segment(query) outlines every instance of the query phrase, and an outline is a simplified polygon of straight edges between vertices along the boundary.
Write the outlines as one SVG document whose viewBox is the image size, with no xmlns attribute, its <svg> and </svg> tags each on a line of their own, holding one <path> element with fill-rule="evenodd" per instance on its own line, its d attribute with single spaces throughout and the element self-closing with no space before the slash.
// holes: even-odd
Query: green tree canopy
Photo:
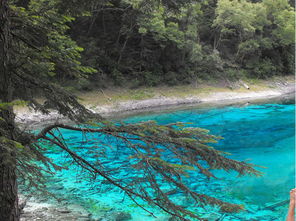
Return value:
<svg viewBox="0 0 296 221">
<path fill-rule="evenodd" d="M 159 183 L 157 177 L 161 177 L 163 181 L 169 183 L 175 188 L 179 189 L 201 205 L 207 204 L 220 206 L 224 212 L 236 212 L 242 209 L 241 205 L 232 204 L 201 193 L 193 192 L 184 182 L 188 170 L 193 170 L 198 173 L 209 178 L 215 178 L 210 169 L 222 169 L 228 171 L 234 170 L 240 175 L 261 175 L 251 164 L 226 158 L 224 153 L 207 145 L 219 139 L 200 128 L 191 128 L 179 123 L 171 125 L 159 125 L 154 122 L 149 122 L 137 124 L 122 124 L 104 121 L 101 117 L 87 109 L 77 101 L 76 97 L 63 88 L 59 80 L 63 78 L 80 80 L 95 72 L 94 68 L 83 65 L 81 58 L 82 48 L 68 35 L 69 27 L 75 16 L 89 16 L 87 4 L 82 2 L 81 10 L 76 10 L 79 6 L 77 1 L 72 2 L 75 7 L 68 10 L 64 2 L 56 0 L 51 1 L 43 0 L 15 1 L 1 0 L 0 5 L 0 154 L 0 219 L 4 221 L 9 220 L 19 220 L 19 215 L 17 191 L 17 177 L 22 178 L 34 186 L 42 189 L 44 174 L 50 174 L 56 170 L 63 168 L 44 155 L 45 144 L 57 147 L 73 159 L 74 163 L 95 177 L 102 177 L 125 192 L 138 206 L 151 213 L 137 202 L 143 200 L 182 220 L 188 220 L 192 218 L 201 219 L 193 212 L 185 209 L 171 200 Z M 142 173 L 142 177 L 137 177 L 133 180 L 118 180 L 109 173 L 102 163 L 99 167 L 76 153 L 67 144 L 62 135 L 58 133 L 60 129 L 79 131 L 86 133 L 97 133 L 107 135 L 119 140 L 134 154 L 127 164 L 132 169 L 137 169 Z M 161 36 L 186 48 L 182 41 L 196 41 L 196 31 L 195 27 L 181 25 L 184 17 L 193 19 L 190 13 L 199 11 L 199 5 L 194 5 L 193 9 L 182 8 L 180 14 L 166 15 L 159 5 L 160 13 L 155 11 L 153 1 L 149 7 L 153 9 L 151 17 L 160 22 L 156 25 L 149 24 L 140 26 L 157 35 Z M 20 100 L 34 109 L 47 113 L 53 109 L 74 122 L 75 126 L 56 123 L 45 127 L 37 134 L 22 130 L 15 122 L 13 107 L 15 100 Z M 173 157 L 179 160 L 180 164 L 172 164 L 165 156 L 165 152 L 169 152 Z M 103 7 L 115 6 L 117 0 L 106 3 Z M 173 19 L 176 15 L 181 20 L 169 22 L 165 19 Z M 36 100 L 37 95 L 42 97 L 45 101 L 41 102 Z M 178 29 L 180 24 L 185 30 L 185 34 Z M 65 2 L 71 6 L 72 1 Z M 133 33 L 128 30 L 125 35 Z M 157 28 L 164 28 L 163 32 Z"/>
</svg>

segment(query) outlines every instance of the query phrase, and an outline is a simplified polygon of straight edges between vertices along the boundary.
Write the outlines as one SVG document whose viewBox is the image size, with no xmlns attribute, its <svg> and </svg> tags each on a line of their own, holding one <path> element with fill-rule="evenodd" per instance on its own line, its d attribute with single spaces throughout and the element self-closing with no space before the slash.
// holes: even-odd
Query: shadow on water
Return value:
<svg viewBox="0 0 296 221">
<path fill-rule="evenodd" d="M 216 144 L 215 148 L 231 153 L 230 157 L 239 160 L 246 160 L 251 163 L 266 167 L 264 168 L 257 168 L 265 174 L 261 177 L 237 177 L 237 174 L 220 171 L 215 171 L 216 175 L 222 179 L 216 180 L 208 180 L 197 174 L 193 174 L 188 184 L 192 189 L 221 199 L 230 202 L 245 205 L 245 211 L 237 214 L 221 214 L 217 208 L 192 208 L 192 202 L 188 201 L 182 194 L 176 193 L 172 196 L 179 202 L 181 202 L 184 206 L 197 212 L 212 220 L 218 220 L 220 216 L 224 220 L 283 220 L 287 211 L 287 204 L 276 204 L 288 199 L 289 190 L 294 186 L 295 174 L 295 100 L 291 97 L 285 97 L 281 99 L 264 101 L 253 103 L 247 103 L 233 104 L 216 107 L 191 108 L 184 110 L 176 110 L 169 112 L 161 112 L 138 115 L 120 120 L 131 123 L 149 120 L 154 120 L 161 124 L 177 122 L 191 122 L 191 126 L 202 127 L 210 130 L 212 134 L 223 136 L 223 140 Z M 132 214 L 133 221 L 155 220 L 133 204 L 130 200 L 124 199 L 122 193 L 108 183 L 102 181 L 97 184 L 89 185 L 85 179 L 77 175 L 77 168 L 71 167 L 68 171 L 58 172 L 55 177 L 49 180 L 49 187 L 54 192 L 62 195 L 66 198 L 76 202 L 82 202 L 90 211 L 95 213 L 99 216 L 107 211 L 114 209 L 123 210 Z M 81 134 L 76 132 L 65 132 L 64 137 L 71 141 L 71 147 L 86 157 L 90 154 L 92 144 L 81 140 Z M 120 167 L 121 163 L 127 160 L 129 155 L 126 151 L 112 149 L 105 153 L 109 158 L 103 160 L 105 164 L 113 168 Z M 51 149 L 47 154 L 61 164 L 69 163 L 64 156 Z M 112 140 L 102 136 L 95 138 L 103 145 L 108 145 Z M 118 176 L 123 177 L 128 176 L 128 171 L 121 172 Z M 159 211 L 153 211 L 161 217 L 166 216 Z M 94 139 L 90 136 L 89 140 Z"/>
</svg>

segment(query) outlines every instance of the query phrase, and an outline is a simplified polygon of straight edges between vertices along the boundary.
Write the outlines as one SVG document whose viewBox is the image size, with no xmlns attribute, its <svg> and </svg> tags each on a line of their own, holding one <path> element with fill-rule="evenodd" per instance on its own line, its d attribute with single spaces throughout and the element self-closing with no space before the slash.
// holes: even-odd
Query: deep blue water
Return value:
<svg viewBox="0 0 296 221">
<path fill-rule="evenodd" d="M 215 220 L 220 217 L 224 220 L 285 220 L 288 204 L 270 210 L 265 207 L 289 199 L 289 190 L 295 186 L 295 104 L 284 104 L 276 103 L 271 104 L 252 105 L 241 107 L 232 106 L 208 109 L 194 109 L 135 116 L 124 119 L 125 122 L 131 123 L 150 120 L 154 120 L 161 124 L 177 122 L 191 122 L 190 127 L 194 126 L 209 129 L 212 134 L 225 137 L 214 145 L 217 149 L 231 153 L 230 157 L 239 160 L 248 160 L 248 162 L 266 167 L 267 168 L 257 168 L 265 174 L 261 177 L 237 177 L 235 173 L 228 173 L 221 171 L 215 171 L 215 174 L 221 178 L 220 180 L 194 179 L 190 182 L 190 186 L 197 191 L 216 197 L 229 202 L 245 205 L 246 211 L 236 214 L 220 214 L 217 208 L 208 207 L 204 209 L 198 208 L 190 208 L 206 217 L 211 216 L 210 220 Z M 99 216 L 113 209 L 125 211 L 131 213 L 133 220 L 141 221 L 150 220 L 166 220 L 167 216 L 163 213 L 153 209 L 158 219 L 153 218 L 137 207 L 134 203 L 123 196 L 122 192 L 105 182 L 89 184 L 83 173 L 75 166 L 70 166 L 70 169 L 56 174 L 55 178 L 49 180 L 49 189 L 63 197 L 82 204 L 92 212 Z M 92 155 L 90 147 L 94 138 L 101 145 L 106 145 L 113 142 L 110 138 L 94 136 L 86 137 L 77 132 L 63 131 L 64 136 L 72 148 L 85 157 Z M 111 149 L 106 152 L 106 156 L 112 156 L 105 160 L 107 166 L 116 167 L 121 165 L 121 160 L 128 159 L 128 152 Z M 67 157 L 55 149 L 53 149 L 47 153 L 59 163 L 66 166 L 70 163 Z M 181 201 L 188 205 L 184 196 L 176 193 L 176 200 Z M 123 169 L 116 175 L 120 178 L 127 176 L 128 172 Z"/>
</svg>

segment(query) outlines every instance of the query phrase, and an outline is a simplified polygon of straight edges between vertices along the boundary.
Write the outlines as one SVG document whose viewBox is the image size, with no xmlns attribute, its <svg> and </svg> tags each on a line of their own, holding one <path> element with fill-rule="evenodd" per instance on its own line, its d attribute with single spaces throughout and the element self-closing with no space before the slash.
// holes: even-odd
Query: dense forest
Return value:
<svg viewBox="0 0 296 221">
<path fill-rule="evenodd" d="M 56 69 L 58 73 L 53 76 L 55 71 L 47 71 L 50 77 L 70 89 L 74 84 L 76 89 L 90 89 L 99 87 L 118 86 L 128 87 L 153 86 L 164 84 L 170 85 L 196 83 L 201 80 L 226 79 L 230 81 L 245 77 L 258 78 L 268 78 L 275 75 L 286 75 L 294 73 L 294 1 L 282 0 L 255 0 L 251 1 L 243 0 L 206 0 L 166 1 L 123 0 L 97 1 L 92 0 L 85 3 L 78 3 L 74 4 L 67 1 L 53 7 L 59 7 L 58 12 L 51 8 L 55 3 L 47 1 L 27 1 L 14 1 L 21 13 L 26 14 L 27 19 L 39 23 L 41 27 L 47 22 L 53 22 L 53 26 L 58 28 L 61 35 L 65 35 L 69 38 L 65 44 L 65 36 L 58 38 L 53 31 L 42 37 L 51 40 L 59 50 L 67 49 L 65 56 L 79 57 L 81 52 L 80 62 L 84 65 L 89 67 L 80 68 L 86 75 L 82 78 L 75 78 L 76 69 L 70 74 L 51 63 L 44 63 L 42 69 Z M 33 46 L 35 40 L 25 34 L 22 40 L 31 41 Z M 40 9 L 48 21 L 38 15 Z"/>
<path fill-rule="evenodd" d="M 268 78 L 274 75 L 294 74 L 294 10 L 293 1 L 283 0 L 243 1 L 235 0 L 219 0 L 155 1 L 133 0 L 116 0 L 112 1 L 97 1 L 90 6 L 86 14 L 77 16 L 67 24 L 71 27 L 67 32 L 84 50 L 82 54 L 82 62 L 98 71 L 89 77 L 94 87 L 103 87 L 112 84 L 125 87 L 152 86 L 163 84 L 172 85 L 194 83 L 200 80 L 222 79 L 235 80 L 245 77 L 260 78 Z M 81 87 L 86 89 L 90 87 L 89 80 L 80 80 Z M 64 76 L 56 76 L 61 80 Z"/>
</svg>

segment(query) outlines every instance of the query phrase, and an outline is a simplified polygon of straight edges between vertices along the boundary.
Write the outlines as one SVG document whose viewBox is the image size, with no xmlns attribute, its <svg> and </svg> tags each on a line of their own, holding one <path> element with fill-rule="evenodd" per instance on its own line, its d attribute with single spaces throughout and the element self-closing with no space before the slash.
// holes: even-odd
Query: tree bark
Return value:
<svg viewBox="0 0 296 221">
<path fill-rule="evenodd" d="M 0 221 L 15 221 L 19 220 L 19 215 L 17 191 L 16 161 L 16 154 L 14 146 L 9 142 L 14 140 L 14 133 L 15 129 L 14 116 L 12 106 L 4 109 L 0 109 Z M 0 103 L 10 103 L 12 100 L 13 87 L 11 81 L 11 73 L 9 70 L 9 63 L 10 61 L 9 52 L 11 37 L 10 33 L 8 0 L 0 0 Z"/>
<path fill-rule="evenodd" d="M 0 221 L 19 221 L 19 213 L 18 204 L 16 175 L 15 156 L 13 152 L 7 151 L 7 147 L 2 145 L 0 142 Z"/>
</svg>

